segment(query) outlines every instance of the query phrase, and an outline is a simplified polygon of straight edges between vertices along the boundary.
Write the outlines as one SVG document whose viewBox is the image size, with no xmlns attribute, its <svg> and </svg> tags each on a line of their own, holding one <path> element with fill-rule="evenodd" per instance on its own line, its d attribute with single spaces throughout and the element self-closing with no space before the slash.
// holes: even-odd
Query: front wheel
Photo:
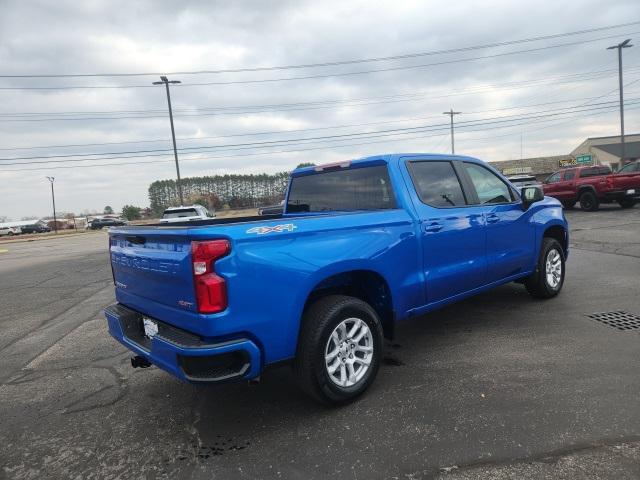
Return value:
<svg viewBox="0 0 640 480">
<path fill-rule="evenodd" d="M 294 363 L 294 373 L 298 383 L 303 391 L 322 403 L 338 405 L 350 402 L 363 393 L 375 379 L 382 356 L 383 334 L 381 323 L 377 313 L 366 303 L 356 298 L 342 295 L 331 295 L 318 300 L 305 313 L 302 322 L 298 349 Z"/>
<path fill-rule="evenodd" d="M 554 239 L 544 236 L 535 272 L 525 280 L 525 286 L 530 295 L 537 298 L 546 299 L 556 296 L 562 288 L 564 282 L 565 272 L 565 263 L 564 252 L 561 245 Z"/>
</svg>

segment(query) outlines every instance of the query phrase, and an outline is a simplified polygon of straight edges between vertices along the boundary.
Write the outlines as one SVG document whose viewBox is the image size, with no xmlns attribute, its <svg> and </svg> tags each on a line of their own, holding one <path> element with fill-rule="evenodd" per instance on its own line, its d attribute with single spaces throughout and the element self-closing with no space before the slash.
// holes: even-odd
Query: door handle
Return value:
<svg viewBox="0 0 640 480">
<path fill-rule="evenodd" d="M 428 233 L 432 233 L 439 232 L 443 227 L 443 225 L 437 222 L 431 222 L 431 223 L 423 225 L 423 232 Z"/>
<path fill-rule="evenodd" d="M 491 213 L 492 214 L 488 214 L 486 218 L 487 223 L 497 223 L 499 220 L 499 216 L 495 214 Z"/>
</svg>

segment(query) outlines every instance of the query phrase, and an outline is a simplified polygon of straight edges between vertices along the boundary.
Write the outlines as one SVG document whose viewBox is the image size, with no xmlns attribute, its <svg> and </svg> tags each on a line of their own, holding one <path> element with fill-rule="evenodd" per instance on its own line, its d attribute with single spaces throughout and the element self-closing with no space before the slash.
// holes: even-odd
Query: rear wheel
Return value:
<svg viewBox="0 0 640 480">
<path fill-rule="evenodd" d="M 599 206 L 599 201 L 597 197 L 594 192 L 590 191 L 584 191 L 580 196 L 579 200 L 581 208 L 586 211 L 594 211 L 598 210 Z"/>
<path fill-rule="evenodd" d="M 354 297 L 338 295 L 332 295 L 319 300 L 308 309 L 303 318 L 298 349 L 294 363 L 294 373 L 298 383 L 303 391 L 322 403 L 338 405 L 350 402 L 363 393 L 375 379 L 382 355 L 383 337 L 381 323 L 376 312 L 366 303 Z"/>
<path fill-rule="evenodd" d="M 635 205 L 635 200 L 632 198 L 626 197 L 619 200 L 618 201 L 619 205 L 624 209 L 631 208 Z"/>
<path fill-rule="evenodd" d="M 533 274 L 526 279 L 525 284 L 526 289 L 533 297 L 545 299 L 554 297 L 559 293 L 563 286 L 565 273 L 565 265 L 564 252 L 560 244 L 554 238 L 544 237 L 543 240 L 536 268 Z"/>
</svg>

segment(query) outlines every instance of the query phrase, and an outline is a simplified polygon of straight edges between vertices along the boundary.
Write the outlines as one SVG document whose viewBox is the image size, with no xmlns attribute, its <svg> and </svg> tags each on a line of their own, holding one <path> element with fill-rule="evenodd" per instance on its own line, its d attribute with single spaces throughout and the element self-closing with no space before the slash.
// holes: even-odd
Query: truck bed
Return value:
<svg viewBox="0 0 640 480">
<path fill-rule="evenodd" d="M 140 225 L 142 227 L 151 227 L 149 226 L 158 227 L 191 226 L 209 226 L 242 223 L 247 223 L 257 221 L 262 221 L 275 220 L 283 217 L 283 214 L 274 214 L 270 215 L 258 215 L 241 217 L 215 218 L 204 220 L 200 220 L 165 223 L 159 223 Z M 127 228 L 136 227 L 134 226 L 128 226 Z"/>
</svg>

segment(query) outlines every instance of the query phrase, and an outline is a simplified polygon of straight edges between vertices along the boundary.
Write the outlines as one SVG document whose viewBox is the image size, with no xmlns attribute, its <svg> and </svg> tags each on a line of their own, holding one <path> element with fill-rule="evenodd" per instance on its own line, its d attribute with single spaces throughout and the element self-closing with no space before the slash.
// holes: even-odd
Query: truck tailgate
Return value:
<svg viewBox="0 0 640 480">
<path fill-rule="evenodd" d="M 110 256 L 116 288 L 130 295 L 136 296 L 174 308 L 195 312 L 196 306 L 191 257 L 191 242 L 184 230 L 184 235 L 156 233 L 151 233 L 147 230 L 139 232 L 110 232 Z"/>
</svg>

